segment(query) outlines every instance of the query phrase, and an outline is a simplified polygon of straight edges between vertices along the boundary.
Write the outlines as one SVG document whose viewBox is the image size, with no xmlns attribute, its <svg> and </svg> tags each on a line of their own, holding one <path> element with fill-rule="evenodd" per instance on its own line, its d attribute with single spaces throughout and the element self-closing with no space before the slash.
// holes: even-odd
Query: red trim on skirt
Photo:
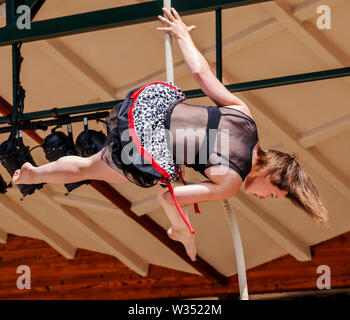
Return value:
<svg viewBox="0 0 350 320">
<path fill-rule="evenodd" d="M 133 101 L 128 112 L 129 128 L 130 135 L 133 142 L 136 148 L 143 157 L 151 164 L 153 168 L 157 171 L 163 176 L 162 180 L 166 182 L 167 185 L 173 199 L 175 205 L 179 213 L 192 234 L 195 233 L 188 220 L 182 211 L 178 203 L 171 184 L 168 179 L 170 176 L 168 172 L 161 167 L 145 149 L 139 140 L 137 136 L 134 124 L 134 119 L 132 111 L 133 111 L 134 105 L 138 97 L 143 90 L 147 87 L 151 85 L 158 84 L 162 84 L 167 86 L 175 90 L 180 93 L 175 87 L 169 84 L 161 82 L 153 82 L 139 89 L 133 93 L 130 97 Z M 183 99 L 180 100 L 183 102 Z"/>
</svg>

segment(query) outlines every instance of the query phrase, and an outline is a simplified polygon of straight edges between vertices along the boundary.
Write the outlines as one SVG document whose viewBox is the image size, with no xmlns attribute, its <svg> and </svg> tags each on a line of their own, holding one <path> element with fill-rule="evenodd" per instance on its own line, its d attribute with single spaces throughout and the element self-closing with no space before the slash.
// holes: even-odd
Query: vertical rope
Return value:
<svg viewBox="0 0 350 320">
<path fill-rule="evenodd" d="M 228 219 L 230 222 L 231 229 L 233 237 L 238 275 L 239 284 L 240 292 L 240 300 L 249 300 L 248 293 L 244 256 L 243 249 L 238 226 L 234 213 L 231 206 L 227 200 L 223 200 L 222 202 Z M 174 83 L 174 70 L 173 63 L 172 44 L 172 40 L 170 35 L 166 33 L 165 36 L 165 47 L 166 69 L 166 81 Z M 171 0 L 163 0 L 164 7 L 170 10 L 171 8 Z M 218 22 L 221 24 L 221 10 L 217 12 L 217 18 L 220 18 Z M 185 222 L 187 222 L 181 211 L 178 207 L 178 209 L 181 215 Z M 189 224 L 186 223 L 190 229 L 191 233 L 195 233 L 191 229 Z M 170 192 L 173 192 L 172 188 L 168 185 Z M 219 35 L 221 33 L 221 29 L 217 31 L 219 31 Z"/>
<path fill-rule="evenodd" d="M 166 33 L 165 34 L 165 50 L 166 70 L 166 81 L 173 83 L 174 83 L 174 70 L 173 63 L 172 44 L 172 38 L 170 34 Z M 171 0 L 163 0 L 163 6 L 168 9 L 170 10 L 171 8 Z"/>
<path fill-rule="evenodd" d="M 243 248 L 240 235 L 238 224 L 235 215 L 231 206 L 227 199 L 221 201 L 222 202 L 226 215 L 230 223 L 233 240 L 234 247 L 235 251 L 236 262 L 238 275 L 238 279 L 240 292 L 240 300 L 249 300 L 247 283 L 246 274 L 245 262 Z"/>
</svg>

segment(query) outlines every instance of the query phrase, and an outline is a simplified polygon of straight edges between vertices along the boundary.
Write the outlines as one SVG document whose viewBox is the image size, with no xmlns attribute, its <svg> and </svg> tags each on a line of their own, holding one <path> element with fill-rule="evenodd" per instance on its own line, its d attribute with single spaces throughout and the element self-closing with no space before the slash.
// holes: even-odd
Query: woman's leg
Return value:
<svg viewBox="0 0 350 320">
<path fill-rule="evenodd" d="M 184 246 L 188 255 L 192 261 L 196 261 L 196 255 L 195 236 L 189 232 L 188 228 L 174 205 L 169 204 L 164 198 L 163 195 L 166 190 L 159 185 L 157 187 L 157 197 L 159 202 L 163 208 L 168 217 L 170 221 L 172 226 L 167 233 L 170 238 L 175 241 L 180 241 Z M 187 208 L 185 211 L 186 218 L 188 219 Z"/>
<path fill-rule="evenodd" d="M 58 184 L 65 183 L 70 183 L 85 180 L 103 180 L 110 183 L 120 184 L 128 181 L 121 171 L 113 169 L 103 160 L 101 160 L 101 151 L 90 157 L 86 158 L 75 156 L 66 156 L 61 158 L 56 161 L 37 167 L 32 166 L 29 162 L 25 163 L 22 168 L 16 171 L 13 176 L 12 181 L 15 184 L 27 184 L 50 183 L 54 183 Z"/>
</svg>

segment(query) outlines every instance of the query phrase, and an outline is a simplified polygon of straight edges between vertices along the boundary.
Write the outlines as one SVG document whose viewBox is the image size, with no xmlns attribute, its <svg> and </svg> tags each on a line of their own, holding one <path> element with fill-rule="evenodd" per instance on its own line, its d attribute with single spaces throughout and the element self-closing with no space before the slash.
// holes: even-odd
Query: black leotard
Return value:
<svg viewBox="0 0 350 320">
<path fill-rule="evenodd" d="M 167 126 L 170 130 L 169 147 L 173 152 L 176 163 L 182 163 L 186 166 L 191 167 L 205 176 L 204 170 L 215 165 L 223 165 L 234 169 L 241 177 L 243 181 L 251 170 L 252 160 L 252 154 L 254 147 L 258 141 L 258 137 L 257 128 L 254 120 L 239 110 L 227 107 L 214 107 L 196 106 L 185 104 L 177 104 L 169 113 Z"/>
<path fill-rule="evenodd" d="M 244 179 L 250 171 L 253 149 L 258 141 L 258 136 L 255 122 L 241 111 L 226 107 L 215 107 L 193 106 L 182 103 L 185 97 L 180 89 L 166 83 L 155 82 L 139 89 L 131 90 L 124 101 L 114 107 L 107 121 L 109 132 L 101 157 L 109 164 L 113 163 L 119 169 L 133 182 L 142 187 L 150 187 L 154 185 L 160 180 L 166 182 L 177 209 L 192 233 L 195 233 L 182 211 L 177 201 L 169 179 L 181 177 L 178 167 L 181 162 L 205 175 L 205 169 L 211 166 L 222 165 L 232 168 Z M 151 128 L 152 135 L 146 137 L 146 125 Z"/>
</svg>

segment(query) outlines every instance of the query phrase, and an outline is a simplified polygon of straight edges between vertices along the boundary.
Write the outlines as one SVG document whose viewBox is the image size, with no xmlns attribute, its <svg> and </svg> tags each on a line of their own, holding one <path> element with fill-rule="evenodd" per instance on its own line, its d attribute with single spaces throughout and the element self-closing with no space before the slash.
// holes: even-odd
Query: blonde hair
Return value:
<svg viewBox="0 0 350 320">
<path fill-rule="evenodd" d="M 292 201 L 292 203 L 304 210 L 316 223 L 327 225 L 328 221 L 329 221 L 328 212 L 321 199 L 318 191 L 312 182 L 310 177 L 304 170 L 302 166 L 296 161 L 296 154 L 292 155 L 279 151 L 270 149 L 266 150 L 262 149 L 259 145 L 257 152 L 258 157 L 257 162 L 257 171 L 262 173 L 266 176 L 268 175 L 272 184 L 281 190 L 289 192 L 286 197 Z"/>
</svg>

